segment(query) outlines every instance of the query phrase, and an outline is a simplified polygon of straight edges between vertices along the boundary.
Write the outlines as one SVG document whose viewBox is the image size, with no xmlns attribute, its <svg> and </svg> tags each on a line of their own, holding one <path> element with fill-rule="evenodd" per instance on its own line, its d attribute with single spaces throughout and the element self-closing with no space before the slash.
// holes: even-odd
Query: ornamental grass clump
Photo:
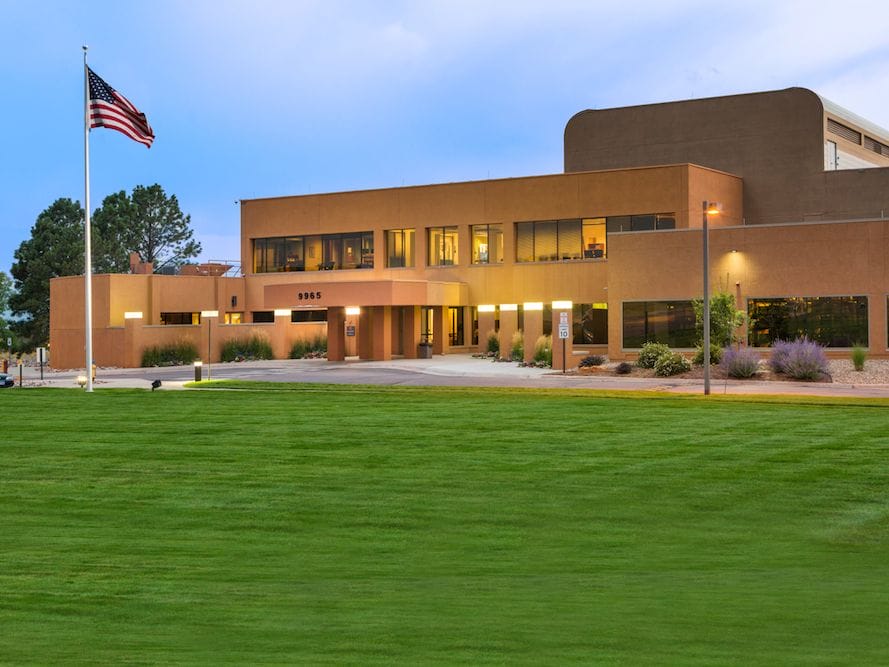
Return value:
<svg viewBox="0 0 889 667">
<path fill-rule="evenodd" d="M 656 375 L 663 377 L 675 375 L 691 370 L 691 362 L 679 353 L 667 351 L 667 353 L 660 356 L 657 360 L 654 367 Z"/>
<path fill-rule="evenodd" d="M 552 366 L 552 337 L 548 335 L 539 336 L 535 343 L 534 360 L 538 365 Z"/>
<path fill-rule="evenodd" d="M 318 334 L 312 338 L 299 339 L 294 342 L 291 348 L 290 355 L 290 359 L 318 358 L 322 358 L 326 356 L 327 350 L 327 337 L 322 334 Z"/>
<path fill-rule="evenodd" d="M 524 357 L 523 339 L 524 339 L 522 330 L 518 330 L 513 334 L 511 342 L 511 359 L 514 361 L 522 361 Z"/>
<path fill-rule="evenodd" d="M 781 342 L 773 346 L 773 353 L 770 362 L 772 369 L 793 379 L 811 381 L 820 379 L 828 374 L 828 363 L 823 346 L 805 337 L 797 339 L 790 343 Z"/>
<path fill-rule="evenodd" d="M 860 344 L 856 344 L 852 347 L 851 356 L 852 361 L 855 371 L 860 372 L 864 371 L 866 359 L 867 359 L 867 349 Z"/>
<path fill-rule="evenodd" d="M 746 347 L 738 349 L 727 347 L 724 351 L 721 359 L 720 366 L 730 378 L 744 379 L 753 377 L 759 369 L 760 359 L 758 354 L 753 349 Z"/>
<path fill-rule="evenodd" d="M 499 355 L 500 346 L 498 334 L 493 330 L 488 332 L 487 337 L 487 350 L 488 354 L 495 357 Z"/>
<path fill-rule="evenodd" d="M 671 353 L 669 346 L 663 343 L 647 342 L 641 348 L 637 361 L 637 365 L 642 368 L 655 368 L 656 363 L 660 357 Z"/>
<path fill-rule="evenodd" d="M 147 348 L 143 351 L 141 363 L 141 367 L 151 367 L 184 365 L 192 363 L 199 356 L 195 344 L 189 341 L 177 341 L 177 342 L 164 345 L 154 346 Z"/>
<path fill-rule="evenodd" d="M 272 350 L 270 342 L 266 338 L 255 335 L 248 338 L 228 340 L 223 346 L 221 354 L 221 358 L 223 362 L 259 360 L 268 360 L 273 358 Z"/>
<path fill-rule="evenodd" d="M 620 375 L 631 374 L 633 367 L 630 363 L 626 362 L 620 362 L 615 368 L 615 373 Z"/>
</svg>

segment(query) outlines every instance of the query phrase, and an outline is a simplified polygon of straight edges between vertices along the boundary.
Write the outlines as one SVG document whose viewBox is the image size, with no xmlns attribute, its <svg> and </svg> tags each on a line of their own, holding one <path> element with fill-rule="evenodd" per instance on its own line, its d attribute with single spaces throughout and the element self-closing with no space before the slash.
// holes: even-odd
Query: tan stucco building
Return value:
<svg viewBox="0 0 889 667">
<path fill-rule="evenodd" d="M 516 331 L 522 331 L 526 358 L 540 335 L 568 326 L 565 356 L 568 367 L 588 351 L 606 354 L 613 359 L 632 357 L 644 340 L 661 340 L 683 350 L 695 346 L 691 300 L 702 295 L 703 202 L 721 202 L 721 214 L 709 217 L 711 288 L 731 291 L 751 319 L 742 335 L 754 346 L 804 333 L 840 352 L 856 343 L 867 345 L 874 356 L 888 356 L 889 232 L 889 133 L 804 89 L 581 112 L 569 121 L 564 134 L 565 174 L 241 201 L 241 276 L 102 275 L 94 277 L 94 356 L 100 365 L 138 366 L 145 346 L 190 339 L 214 361 L 225 341 L 259 332 L 270 339 L 276 356 L 286 357 L 294 341 L 326 332 L 329 359 L 416 357 L 427 340 L 436 354 L 485 348 L 489 332 L 496 331 L 505 352 Z M 83 278 L 54 279 L 51 286 L 51 354 L 54 367 L 83 366 Z M 556 344 L 553 365 L 562 366 L 562 346 Z"/>
</svg>

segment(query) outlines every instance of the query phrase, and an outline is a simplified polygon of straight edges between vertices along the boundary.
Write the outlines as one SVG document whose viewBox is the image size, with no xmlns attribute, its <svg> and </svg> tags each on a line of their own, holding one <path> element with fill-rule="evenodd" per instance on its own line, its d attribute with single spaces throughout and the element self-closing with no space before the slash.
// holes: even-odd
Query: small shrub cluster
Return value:
<svg viewBox="0 0 889 667">
<path fill-rule="evenodd" d="M 769 364 L 773 371 L 798 380 L 817 380 L 828 374 L 828 364 L 824 349 L 820 344 L 810 340 L 806 337 L 801 337 L 791 342 L 785 341 L 775 341 L 772 346 L 772 353 Z"/>
<path fill-rule="evenodd" d="M 667 354 L 671 353 L 669 346 L 663 343 L 647 342 L 641 348 L 637 361 L 637 365 L 642 368 L 654 368 L 659 358 Z"/>
<path fill-rule="evenodd" d="M 723 354 L 723 348 L 716 344 L 712 343 L 710 345 L 710 364 L 713 365 L 720 364 Z M 703 344 L 697 346 L 695 354 L 691 362 L 696 365 L 703 365 L 704 349 Z"/>
<path fill-rule="evenodd" d="M 544 335 L 539 337 L 535 343 L 534 360 L 537 364 L 541 364 L 552 367 L 552 337 L 548 335 Z"/>
<path fill-rule="evenodd" d="M 622 375 L 631 373 L 633 368 L 632 364 L 626 362 L 622 362 L 616 366 L 615 371 L 616 374 Z"/>
<path fill-rule="evenodd" d="M 289 355 L 291 359 L 320 358 L 326 357 L 327 351 L 327 337 L 322 334 L 318 334 L 312 338 L 300 339 L 296 340 L 293 344 Z"/>
<path fill-rule="evenodd" d="M 680 354 L 675 352 L 668 351 L 659 357 L 655 363 L 654 367 L 656 375 L 662 377 L 671 376 L 691 370 L 691 365 L 690 361 Z"/>
<path fill-rule="evenodd" d="M 524 357 L 523 338 L 524 340 L 523 333 L 521 330 L 514 332 L 511 342 L 511 360 L 516 361 L 522 361 Z"/>
<path fill-rule="evenodd" d="M 266 338 L 255 335 L 248 338 L 228 340 L 223 346 L 221 354 L 222 362 L 243 361 L 266 359 L 273 359 L 271 344 Z"/>
<path fill-rule="evenodd" d="M 851 353 L 851 357 L 854 369 L 859 372 L 864 371 L 866 359 L 867 359 L 867 349 L 863 346 L 859 344 L 855 344 L 852 349 Z"/>
<path fill-rule="evenodd" d="M 197 348 L 194 343 L 187 341 L 177 341 L 179 342 L 169 344 L 150 347 L 145 349 L 142 354 L 141 367 L 147 367 L 170 366 L 191 364 L 198 356 Z"/>
<path fill-rule="evenodd" d="M 721 359 L 720 366 L 730 378 L 744 379 L 753 377 L 756 373 L 759 367 L 760 359 L 757 353 L 753 349 L 746 347 L 738 349 L 727 347 L 722 354 Z"/>
<path fill-rule="evenodd" d="M 499 338 L 496 331 L 490 331 L 487 335 L 487 351 L 489 355 L 498 356 L 500 349 Z"/>
<path fill-rule="evenodd" d="M 587 367 L 591 367 L 600 366 L 604 364 L 606 360 L 605 356 L 599 355 L 588 355 L 579 362 L 578 366 L 582 368 Z"/>
</svg>

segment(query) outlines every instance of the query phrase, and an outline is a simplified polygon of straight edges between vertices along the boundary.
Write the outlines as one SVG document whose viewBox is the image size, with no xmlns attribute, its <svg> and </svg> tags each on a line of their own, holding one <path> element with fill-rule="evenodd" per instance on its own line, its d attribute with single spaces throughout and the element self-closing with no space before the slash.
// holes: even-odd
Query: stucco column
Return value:
<svg viewBox="0 0 889 667">
<path fill-rule="evenodd" d="M 198 357 L 208 363 L 212 363 L 220 361 L 221 339 L 218 323 L 219 320 L 218 311 L 202 311 L 201 315 L 200 334 L 201 343 L 198 352 Z"/>
<path fill-rule="evenodd" d="M 418 347 L 421 337 L 421 310 L 419 306 L 409 306 L 403 308 L 403 325 L 402 334 L 403 356 L 410 359 L 417 358 Z"/>
<path fill-rule="evenodd" d="M 139 312 L 126 312 L 124 322 L 124 340 L 122 365 L 127 368 L 136 368 L 141 366 L 141 358 L 143 350 L 142 332 L 143 326 L 143 313 Z"/>
<path fill-rule="evenodd" d="M 375 360 L 390 360 L 392 357 L 392 306 L 378 306 L 372 308 L 372 358 Z"/>
<path fill-rule="evenodd" d="M 448 333 L 449 329 L 448 306 L 433 306 L 433 354 L 447 354 L 450 348 Z"/>
<path fill-rule="evenodd" d="M 559 370 L 563 369 L 563 358 L 565 362 L 564 367 L 569 370 L 577 365 L 573 360 L 573 349 L 571 333 L 573 328 L 572 321 L 572 305 L 570 301 L 554 301 L 552 305 L 552 332 L 553 370 Z M 566 324 L 568 328 L 568 339 L 559 339 L 559 327 Z"/>
<path fill-rule="evenodd" d="M 287 359 L 290 355 L 290 349 L 288 335 L 291 325 L 291 313 L 290 309 L 275 309 L 274 314 L 274 326 L 271 331 L 271 342 L 273 357 L 276 359 Z"/>
<path fill-rule="evenodd" d="M 328 346 L 327 357 L 328 361 L 343 361 L 345 358 L 345 307 L 329 307 L 327 311 L 327 334 Z"/>
<path fill-rule="evenodd" d="M 526 303 L 523 308 L 524 320 L 523 324 L 524 328 L 523 332 L 524 362 L 530 362 L 534 360 L 535 345 L 539 337 L 543 335 L 543 320 L 542 303 Z"/>
<path fill-rule="evenodd" d="M 358 342 L 358 355 L 361 360 L 369 360 L 373 359 L 373 311 L 371 307 L 362 307 L 358 319 L 358 326 L 357 330 Z"/>
<path fill-rule="evenodd" d="M 517 304 L 500 304 L 500 311 L 499 351 L 499 355 L 501 359 L 511 360 L 512 337 L 517 330 Z"/>
</svg>

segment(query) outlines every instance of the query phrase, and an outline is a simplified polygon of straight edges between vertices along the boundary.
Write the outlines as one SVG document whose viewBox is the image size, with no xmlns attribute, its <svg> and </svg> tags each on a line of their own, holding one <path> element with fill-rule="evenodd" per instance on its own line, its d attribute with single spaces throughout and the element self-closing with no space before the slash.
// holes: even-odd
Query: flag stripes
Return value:
<svg viewBox="0 0 889 667">
<path fill-rule="evenodd" d="M 154 139 L 154 134 L 145 115 L 141 112 L 128 100 L 87 67 L 89 87 L 89 115 L 91 128 L 104 127 L 118 131 L 138 142 L 150 147 Z"/>
</svg>

